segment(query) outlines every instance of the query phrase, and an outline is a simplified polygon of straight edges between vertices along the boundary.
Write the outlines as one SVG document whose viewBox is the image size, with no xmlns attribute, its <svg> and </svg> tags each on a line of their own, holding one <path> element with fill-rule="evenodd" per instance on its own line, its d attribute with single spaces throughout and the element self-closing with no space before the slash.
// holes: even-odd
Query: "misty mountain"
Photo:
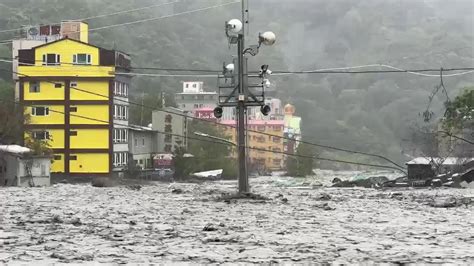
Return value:
<svg viewBox="0 0 474 266">
<path fill-rule="evenodd" d="M 269 30 L 276 32 L 277 42 L 273 47 L 263 47 L 258 55 L 250 60 L 250 69 L 256 70 L 261 64 L 269 64 L 272 71 L 295 71 L 377 64 L 384 64 L 406 69 L 470 67 L 474 64 L 474 2 L 470 0 L 383 0 L 365 0 L 361 1 L 343 0 L 292 0 L 260 0 L 250 2 L 249 14 L 250 22 L 246 44 L 256 44 L 258 32 Z M 414 129 L 426 125 L 421 114 L 426 109 L 432 89 L 441 82 L 439 77 L 427 77 L 404 73 L 374 74 L 315 74 L 285 75 L 270 77 L 278 97 L 295 105 L 298 113 L 303 119 L 303 137 L 310 141 L 385 155 L 401 161 L 411 143 L 406 141 Z M 222 7 L 135 24 L 90 31 L 90 42 L 99 46 L 121 50 L 132 55 L 133 66 L 166 68 L 221 69 L 222 63 L 231 61 L 236 48 L 229 49 L 224 31 L 224 22 L 232 18 L 240 18 L 240 3 Z M 35 24 L 57 22 L 62 20 L 83 18 L 167 2 L 147 0 L 117 1 L 107 0 L 0 0 L 0 30 Z M 131 101 L 142 101 L 149 106 L 158 106 L 160 92 L 166 92 L 168 100 L 172 103 L 172 93 L 180 91 L 182 80 L 203 80 L 209 90 L 215 90 L 216 78 L 166 77 L 134 77 Z M 184 0 L 173 4 L 139 11 L 87 20 L 91 29 L 132 21 L 174 14 L 229 2 L 220 0 L 206 0 L 198 1 Z M 444 83 L 451 99 L 465 88 L 474 85 L 474 74 L 451 77 L 444 77 Z M 446 97 L 440 93 L 434 97 L 430 108 L 435 114 L 432 124 L 443 113 Z M 11 57 L 10 46 L 0 44 L 0 57 Z M 0 41 L 15 38 L 20 32 L 0 33 Z M 138 107 L 131 116 L 139 122 L 140 111 Z M 146 124 L 150 122 L 150 110 L 144 110 Z M 0 77 L 9 81 L 10 74 L 2 72 Z M 143 73 L 176 73 L 151 71 L 139 70 Z M 6 63 L 0 63 L 1 68 L 11 67 Z M 347 155 L 330 154 L 339 158 Z"/>
</svg>

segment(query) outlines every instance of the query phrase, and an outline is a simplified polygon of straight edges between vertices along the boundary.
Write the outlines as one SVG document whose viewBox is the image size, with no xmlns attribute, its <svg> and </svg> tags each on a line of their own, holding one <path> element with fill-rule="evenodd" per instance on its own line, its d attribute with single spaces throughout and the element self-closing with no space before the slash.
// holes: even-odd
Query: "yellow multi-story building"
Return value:
<svg viewBox="0 0 474 266">
<path fill-rule="evenodd" d="M 249 120 L 247 124 L 247 129 L 263 133 L 272 135 L 272 136 L 261 134 L 254 132 L 249 132 L 247 137 L 248 141 L 247 146 L 249 147 L 247 157 L 248 155 L 250 166 L 254 169 L 275 170 L 279 170 L 283 169 L 283 142 L 284 120 Z M 221 127 L 224 133 L 229 136 L 232 136 L 232 140 L 237 143 L 236 129 L 229 126 L 236 126 L 236 120 L 224 120 L 219 122 L 226 126 Z M 235 158 L 237 155 L 235 152 L 234 154 Z"/>
<path fill-rule="evenodd" d="M 76 34 L 78 39 L 64 38 L 28 49 L 18 51 L 18 59 L 19 99 L 25 108 L 25 114 L 30 118 L 25 120 L 27 132 L 32 132 L 24 135 L 26 139 L 31 138 L 47 141 L 54 153 L 54 159 L 51 172 L 62 173 L 69 175 L 110 175 L 114 169 L 127 164 L 128 154 L 126 147 L 114 153 L 114 147 L 121 142 L 127 147 L 127 130 L 128 108 L 126 104 L 114 102 L 115 95 L 125 98 L 128 94 L 128 83 L 115 76 L 117 68 L 129 69 L 130 63 L 129 56 L 112 50 L 107 50 L 87 43 L 87 34 Z M 124 127 L 119 128 L 113 124 L 118 120 L 123 120 Z"/>
</svg>

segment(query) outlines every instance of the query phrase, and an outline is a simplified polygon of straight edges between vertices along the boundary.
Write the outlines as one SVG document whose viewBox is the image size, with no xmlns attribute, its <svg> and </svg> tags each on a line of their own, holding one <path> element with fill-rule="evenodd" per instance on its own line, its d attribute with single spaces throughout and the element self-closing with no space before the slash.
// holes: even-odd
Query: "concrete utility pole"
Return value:
<svg viewBox="0 0 474 266">
<path fill-rule="evenodd" d="M 239 99 L 237 109 L 237 131 L 238 141 L 237 139 L 238 146 L 239 184 L 239 193 L 244 193 L 249 192 L 249 185 L 246 158 L 246 140 L 245 123 L 247 118 L 246 115 L 246 99 L 247 97 L 246 93 L 248 89 L 247 84 L 248 77 L 247 68 L 247 61 L 244 57 L 245 39 L 245 26 L 246 22 L 245 15 L 246 10 L 245 5 L 245 0 L 242 0 L 242 29 L 238 36 L 238 42 L 237 47 L 238 51 L 239 81 L 238 91 Z"/>
<path fill-rule="evenodd" d="M 219 75 L 219 80 L 224 79 L 224 85 L 219 85 L 219 101 L 218 106 L 214 110 L 214 114 L 216 118 L 221 118 L 223 111 L 222 107 L 237 107 L 237 124 L 236 128 L 237 138 L 239 177 L 239 193 L 247 193 L 250 191 L 248 179 L 247 164 L 247 154 L 246 131 L 245 127 L 246 123 L 246 112 L 248 106 L 260 106 L 263 114 L 266 115 L 270 112 L 270 107 L 265 104 L 264 85 L 269 83 L 267 79 L 263 79 L 272 72 L 268 70 L 268 65 L 263 65 L 259 75 L 248 76 L 246 53 L 254 56 L 257 54 L 261 44 L 272 45 L 275 41 L 275 34 L 272 32 L 266 32 L 259 34 L 258 45 L 252 45 L 248 48 L 245 48 L 245 26 L 248 22 L 245 15 L 248 14 L 248 7 L 246 7 L 245 0 L 242 0 L 242 21 L 235 19 L 226 22 L 226 34 L 230 44 L 237 44 L 238 84 L 233 83 L 235 82 L 234 64 L 224 65 L 223 75 Z M 249 85 L 249 77 L 254 78 L 260 79 L 256 84 Z M 226 89 L 232 89 L 231 93 L 221 93 Z M 259 87 L 260 91 L 250 91 L 249 87 L 254 89 Z M 232 84 L 226 84 L 229 79 Z"/>
</svg>

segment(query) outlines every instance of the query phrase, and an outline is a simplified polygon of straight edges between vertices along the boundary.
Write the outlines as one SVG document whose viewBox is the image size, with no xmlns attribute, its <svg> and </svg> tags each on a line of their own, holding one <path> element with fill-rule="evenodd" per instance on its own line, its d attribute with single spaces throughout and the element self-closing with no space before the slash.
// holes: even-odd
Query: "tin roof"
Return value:
<svg viewBox="0 0 474 266">
<path fill-rule="evenodd" d="M 417 157 L 406 163 L 408 165 L 428 165 L 432 163 L 446 165 L 462 165 L 469 162 L 474 161 L 474 158 L 470 158 L 450 157 L 443 158 L 437 157 Z"/>
<path fill-rule="evenodd" d="M 0 152 L 5 152 L 15 154 L 20 154 L 27 153 L 31 152 L 31 149 L 22 146 L 16 145 L 0 145 Z"/>
</svg>

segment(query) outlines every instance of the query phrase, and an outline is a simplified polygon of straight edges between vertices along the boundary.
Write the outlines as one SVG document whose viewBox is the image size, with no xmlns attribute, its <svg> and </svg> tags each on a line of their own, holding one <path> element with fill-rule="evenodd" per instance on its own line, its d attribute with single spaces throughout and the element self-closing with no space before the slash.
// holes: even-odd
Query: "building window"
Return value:
<svg viewBox="0 0 474 266">
<path fill-rule="evenodd" d="M 55 88 L 62 88 L 62 83 L 55 83 L 54 87 L 55 85 Z"/>
<path fill-rule="evenodd" d="M 123 83 L 123 96 L 127 97 L 128 95 L 129 85 L 125 83 Z"/>
<path fill-rule="evenodd" d="M 194 104 L 194 108 L 196 109 L 200 107 L 199 106 L 198 104 Z"/>
<path fill-rule="evenodd" d="M 123 84 L 122 82 L 118 82 L 118 84 L 117 95 L 121 96 L 123 93 Z"/>
<path fill-rule="evenodd" d="M 276 143 L 280 143 L 280 138 L 278 137 L 273 137 L 273 142 Z"/>
<path fill-rule="evenodd" d="M 126 129 L 114 129 L 113 134 L 113 142 L 116 143 L 124 143 L 128 142 L 128 130 Z"/>
<path fill-rule="evenodd" d="M 273 164 L 278 165 L 280 165 L 281 161 L 281 159 L 273 159 Z"/>
<path fill-rule="evenodd" d="M 70 161 L 77 160 L 77 155 L 70 155 L 70 158 L 68 159 L 72 160 Z"/>
<path fill-rule="evenodd" d="M 78 84 L 77 81 L 70 81 L 70 87 L 75 88 L 77 88 L 78 85 L 76 84 Z"/>
<path fill-rule="evenodd" d="M 171 123 L 172 121 L 172 115 L 169 114 L 165 116 L 165 123 Z"/>
<path fill-rule="evenodd" d="M 195 88 L 196 88 L 196 84 L 193 84 L 192 87 Z"/>
<path fill-rule="evenodd" d="M 60 65 L 60 55 L 58 54 L 43 54 L 43 58 L 42 63 L 44 65 Z"/>
<path fill-rule="evenodd" d="M 47 131 L 37 131 L 33 132 L 33 138 L 37 140 L 49 140 L 50 138 L 49 132 Z"/>
<path fill-rule="evenodd" d="M 170 144 L 166 145 L 165 146 L 165 152 L 171 152 L 172 148 L 172 145 L 168 145 Z"/>
<path fill-rule="evenodd" d="M 145 146 L 145 138 L 142 138 L 142 146 Z"/>
<path fill-rule="evenodd" d="M 258 126 L 257 129 L 259 131 L 265 131 L 265 126 Z"/>
<path fill-rule="evenodd" d="M 134 146 L 137 147 L 138 145 L 138 141 L 135 137 L 134 142 Z"/>
<path fill-rule="evenodd" d="M 29 82 L 29 92 L 32 93 L 39 93 L 40 91 L 40 83 L 36 81 L 33 81 Z"/>
<path fill-rule="evenodd" d="M 54 155 L 53 159 L 56 161 L 61 160 L 62 156 L 60 155 Z"/>
<path fill-rule="evenodd" d="M 167 143 L 171 143 L 172 141 L 172 135 L 167 134 L 166 136 L 165 134 L 165 139 L 163 140 Z"/>
<path fill-rule="evenodd" d="M 72 131 L 74 130 L 70 131 L 70 136 L 77 136 L 78 134 L 78 132 L 76 131 Z"/>
<path fill-rule="evenodd" d="M 113 158 L 113 164 L 115 167 L 122 166 L 126 166 L 128 163 L 128 153 L 126 152 L 115 152 Z"/>
<path fill-rule="evenodd" d="M 168 124 L 169 125 L 165 125 L 165 132 L 172 132 L 172 126 Z"/>
<path fill-rule="evenodd" d="M 49 115 L 49 107 L 32 107 L 32 116 L 45 116 Z"/>
<path fill-rule="evenodd" d="M 189 88 L 189 84 L 185 84 L 185 88 Z"/>
<path fill-rule="evenodd" d="M 115 81 L 114 90 L 114 95 L 118 95 L 118 90 L 119 82 L 117 81 Z"/>
<path fill-rule="evenodd" d="M 114 119 L 128 120 L 128 108 L 127 106 L 119 105 L 114 105 Z"/>
<path fill-rule="evenodd" d="M 73 106 L 70 107 L 70 112 L 77 112 L 77 107 Z"/>
<path fill-rule="evenodd" d="M 80 65 L 90 65 L 91 63 L 91 56 L 90 54 L 86 54 L 80 53 L 82 54 L 74 54 L 73 57 L 73 64 Z"/>
</svg>

